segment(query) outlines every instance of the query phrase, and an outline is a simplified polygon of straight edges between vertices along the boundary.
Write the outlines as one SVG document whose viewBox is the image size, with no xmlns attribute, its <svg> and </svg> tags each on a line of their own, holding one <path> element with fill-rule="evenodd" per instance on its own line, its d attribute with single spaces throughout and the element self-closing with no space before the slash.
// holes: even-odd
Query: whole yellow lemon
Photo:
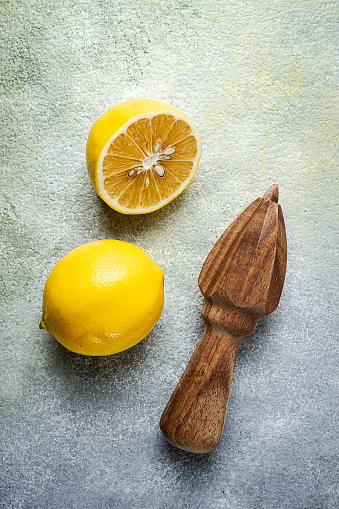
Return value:
<svg viewBox="0 0 339 509">
<path fill-rule="evenodd" d="M 143 339 L 152 329 L 161 315 L 164 302 L 164 277 L 163 272 L 142 249 L 132 244 L 116 240 L 98 240 L 81 246 L 73 250 L 60 260 L 52 270 L 46 282 L 43 297 L 43 311 L 40 328 L 48 331 L 67 349 L 80 354 L 95 356 L 110 355 L 128 349 Z"/>
</svg>

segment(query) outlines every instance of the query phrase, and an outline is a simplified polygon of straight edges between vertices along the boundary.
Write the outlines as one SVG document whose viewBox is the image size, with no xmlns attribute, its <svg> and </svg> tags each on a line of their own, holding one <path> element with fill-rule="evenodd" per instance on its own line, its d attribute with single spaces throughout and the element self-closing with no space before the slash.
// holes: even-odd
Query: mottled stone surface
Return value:
<svg viewBox="0 0 339 509">
<path fill-rule="evenodd" d="M 337 1 L 240 1 L 70 0 L 11 0 L 0 2 L 1 69 L 1 364 L 2 428 L 1 507 L 8 509 L 111 509 L 253 509 L 318 509 L 338 507 L 338 441 L 335 429 L 338 421 L 337 318 L 338 305 L 337 110 Z M 164 441 L 158 426 L 160 415 L 204 329 L 200 315 L 203 299 L 196 284 L 200 268 L 215 241 L 240 211 L 275 182 L 279 184 L 288 237 L 288 268 L 284 292 L 276 313 L 260 321 L 256 331 L 241 345 L 223 438 L 217 450 L 207 455 L 194 455 L 177 450 Z M 165 307 L 160 320 L 148 338 L 129 351 L 107 358 L 82 357 L 67 351 L 48 334 L 38 329 L 43 288 L 50 270 L 63 255 L 80 244 L 99 238 L 115 238 L 132 242 L 146 250 L 165 272 Z M 171 103 L 193 118 L 202 136 L 203 154 L 197 175 L 186 191 L 171 204 L 148 216 L 127 217 L 110 210 L 96 195 L 87 176 L 85 157 L 86 138 L 93 121 L 110 106 L 124 99 L 147 96 Z"/>
</svg>

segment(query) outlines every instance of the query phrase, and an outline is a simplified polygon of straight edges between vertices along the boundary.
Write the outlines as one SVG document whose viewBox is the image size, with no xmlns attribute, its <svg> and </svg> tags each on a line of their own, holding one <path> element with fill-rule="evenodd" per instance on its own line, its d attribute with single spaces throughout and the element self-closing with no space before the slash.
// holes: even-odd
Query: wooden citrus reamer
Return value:
<svg viewBox="0 0 339 509">
<path fill-rule="evenodd" d="M 214 449 L 218 444 L 222 435 L 236 362 L 238 352 L 241 341 L 255 329 L 258 319 L 274 311 L 279 302 L 284 282 L 287 257 L 287 248 L 285 228 L 282 210 L 278 203 L 278 185 L 272 185 L 263 197 L 257 199 L 243 211 L 227 229 L 216 243 L 203 265 L 199 278 L 199 286 L 205 298 L 205 302 L 202 312 L 205 324 L 205 331 L 162 415 L 160 422 L 161 431 L 169 442 L 182 449 L 195 453 L 206 453 Z"/>
</svg>

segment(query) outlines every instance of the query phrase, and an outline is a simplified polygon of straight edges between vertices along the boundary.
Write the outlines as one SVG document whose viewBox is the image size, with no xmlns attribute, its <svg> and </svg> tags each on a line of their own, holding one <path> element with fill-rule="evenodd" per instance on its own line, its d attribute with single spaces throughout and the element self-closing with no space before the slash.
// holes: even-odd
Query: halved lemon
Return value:
<svg viewBox="0 0 339 509">
<path fill-rule="evenodd" d="M 201 154 L 201 140 L 196 127 L 186 115 L 176 108 L 160 101 L 148 99 L 136 99 L 119 103 L 108 110 L 96 121 L 90 131 L 86 150 L 88 171 L 93 184 L 100 197 L 112 208 L 124 214 L 144 214 L 159 209 L 177 197 L 187 186 L 195 175 Z"/>
</svg>

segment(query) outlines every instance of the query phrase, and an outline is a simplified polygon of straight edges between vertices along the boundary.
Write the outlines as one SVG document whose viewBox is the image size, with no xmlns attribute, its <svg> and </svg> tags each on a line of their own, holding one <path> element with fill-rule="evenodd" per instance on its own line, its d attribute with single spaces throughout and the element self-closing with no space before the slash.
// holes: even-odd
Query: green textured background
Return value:
<svg viewBox="0 0 339 509">
<path fill-rule="evenodd" d="M 2 431 L 1 508 L 140 508 L 153 509 L 186 508 L 237 509 L 256 508 L 321 509 L 338 507 L 338 442 L 336 432 L 338 417 L 337 333 L 338 329 L 338 65 L 338 3 L 334 1 L 216 1 L 68 1 L 2 1 L 0 5 L 1 73 L 1 351 Z M 288 237 L 288 268 L 283 296 L 276 313 L 259 322 L 256 332 L 244 342 L 240 350 L 223 438 L 218 448 L 209 455 L 195 456 L 175 449 L 162 438 L 158 425 L 160 415 L 204 329 L 200 315 L 203 299 L 196 284 L 200 268 L 215 241 L 235 217 L 274 182 L 279 184 Z M 161 318 L 149 337 L 129 351 L 107 358 L 82 357 L 65 350 L 50 335 L 38 329 L 44 281 L 57 261 L 72 248 L 98 238 L 116 238 L 140 245 L 165 272 L 165 306 Z M 89 129 L 98 116 L 115 103 L 136 97 L 152 97 L 173 104 L 192 118 L 200 132 L 204 151 L 196 177 L 184 193 L 173 202 L 149 216 L 126 217 L 109 209 L 96 195 L 86 174 L 85 149 Z"/>
</svg>

